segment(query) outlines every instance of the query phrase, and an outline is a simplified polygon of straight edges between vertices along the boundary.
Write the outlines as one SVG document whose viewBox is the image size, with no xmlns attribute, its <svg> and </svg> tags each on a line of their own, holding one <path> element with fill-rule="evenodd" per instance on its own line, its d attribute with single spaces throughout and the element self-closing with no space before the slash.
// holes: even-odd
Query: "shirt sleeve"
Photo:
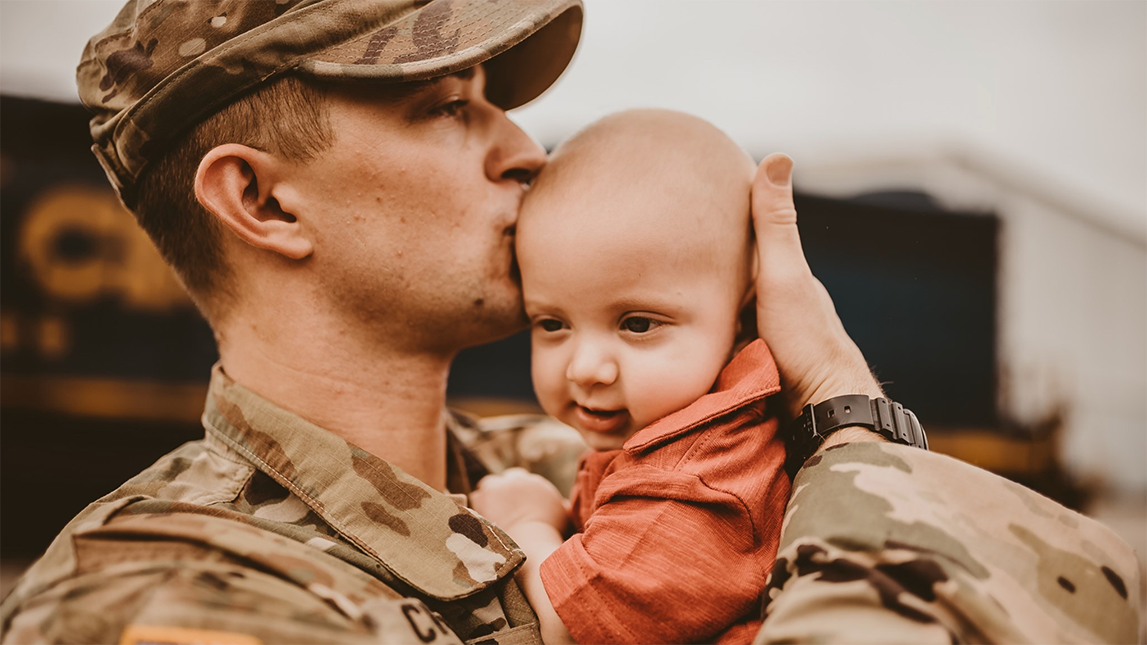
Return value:
<svg viewBox="0 0 1147 645">
<path fill-rule="evenodd" d="M 65 580 L 49 590 L 26 600 L 7 623 L 3 643 L 52 643 L 75 642 L 141 644 L 146 643 L 213 643 L 236 645 L 281 642 L 349 644 L 387 642 L 427 642 L 427 636 L 440 643 L 461 643 L 419 600 L 399 599 L 378 603 L 369 608 L 370 619 L 352 619 L 318 597 L 284 581 L 255 570 L 204 562 L 179 564 L 151 562 Z"/>
<path fill-rule="evenodd" d="M 1138 636 L 1139 574 L 1134 552 L 1107 528 L 1028 489 L 958 460 L 910 447 L 884 443 L 860 442 L 833 447 L 807 462 L 794 481 L 777 558 L 764 599 L 765 622 L 753 643 L 871 642 L 894 643 L 1037 642 L 1133 643 Z"/>
<path fill-rule="evenodd" d="M 490 473 L 499 473 L 511 467 L 520 467 L 542 476 L 553 483 L 564 495 L 568 496 L 576 475 L 578 461 L 588 448 L 577 431 L 547 416 L 531 414 L 527 415 L 511 415 L 483 418 L 459 433 L 462 442 Z"/>
<path fill-rule="evenodd" d="M 772 553 L 763 553 L 759 538 L 762 527 L 754 527 L 748 510 L 738 497 L 706 486 L 696 475 L 636 465 L 604 478 L 595 497 L 609 500 L 597 508 L 581 533 L 570 539 L 541 564 L 542 581 L 554 607 L 575 640 L 580 643 L 654 643 L 706 641 L 757 607 Z"/>
</svg>

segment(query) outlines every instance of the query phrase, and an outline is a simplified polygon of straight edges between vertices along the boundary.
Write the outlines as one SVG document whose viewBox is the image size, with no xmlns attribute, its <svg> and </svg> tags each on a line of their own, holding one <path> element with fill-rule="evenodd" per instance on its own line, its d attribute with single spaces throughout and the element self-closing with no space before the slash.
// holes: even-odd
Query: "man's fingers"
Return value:
<svg viewBox="0 0 1147 645">
<path fill-rule="evenodd" d="M 757 239 L 759 270 L 757 280 L 758 332 L 772 350 L 785 385 L 786 397 L 795 416 L 804 405 L 821 401 L 845 393 L 867 393 L 880 391 L 861 353 L 845 331 L 826 289 L 811 273 L 801 246 L 792 189 L 792 160 L 784 154 L 773 154 L 763 159 L 754 178 L 751 197 L 752 216 Z"/>
<path fill-rule="evenodd" d="M 762 267 L 799 267 L 805 262 L 797 227 L 797 215 L 793 201 L 791 180 L 793 164 L 792 159 L 782 153 L 775 153 L 766 157 L 758 167 L 752 186 L 752 213 Z"/>
</svg>

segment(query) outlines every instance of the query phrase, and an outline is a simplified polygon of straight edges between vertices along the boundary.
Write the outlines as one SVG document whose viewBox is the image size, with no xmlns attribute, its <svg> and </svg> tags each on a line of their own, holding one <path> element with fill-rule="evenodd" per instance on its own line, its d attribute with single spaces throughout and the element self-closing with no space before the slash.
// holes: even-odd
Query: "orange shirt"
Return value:
<svg viewBox="0 0 1147 645">
<path fill-rule="evenodd" d="M 592 452 L 583 457 L 571 499 L 573 520 L 578 532 L 541 564 L 540 573 L 547 595 L 574 639 L 580 643 L 614 643 L 751 642 L 759 627 L 760 596 L 775 558 L 790 482 L 784 472 L 785 450 L 766 397 L 780 391 L 779 377 L 771 354 L 763 341 L 755 340 L 724 368 L 711 392 L 685 408 L 660 419 L 629 438 L 621 450 Z"/>
</svg>

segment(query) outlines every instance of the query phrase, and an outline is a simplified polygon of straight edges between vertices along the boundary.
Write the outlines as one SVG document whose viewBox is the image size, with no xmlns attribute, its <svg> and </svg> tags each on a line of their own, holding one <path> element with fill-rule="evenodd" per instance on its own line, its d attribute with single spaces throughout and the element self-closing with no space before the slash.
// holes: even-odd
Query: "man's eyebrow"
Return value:
<svg viewBox="0 0 1147 645">
<path fill-rule="evenodd" d="M 457 77 L 464 80 L 469 80 L 475 75 L 475 71 L 477 66 L 476 65 L 450 74 L 446 77 Z"/>
<path fill-rule="evenodd" d="M 471 67 L 449 74 L 420 81 L 413 81 L 405 83 L 416 87 L 419 90 L 429 88 L 439 84 L 448 79 L 454 78 L 462 80 L 469 80 L 473 78 L 475 74 L 476 66 Z"/>
<path fill-rule="evenodd" d="M 379 84 L 376 90 L 382 100 L 397 101 L 404 101 L 412 99 L 432 89 L 447 79 L 454 78 L 465 80 L 473 79 L 476 65 L 450 74 L 429 79 Z"/>
</svg>

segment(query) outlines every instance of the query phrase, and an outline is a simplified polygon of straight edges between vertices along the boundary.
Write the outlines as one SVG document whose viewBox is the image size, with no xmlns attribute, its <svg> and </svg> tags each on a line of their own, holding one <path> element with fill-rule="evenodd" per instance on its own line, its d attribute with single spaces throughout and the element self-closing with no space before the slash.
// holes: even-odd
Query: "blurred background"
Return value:
<svg viewBox="0 0 1147 645">
<path fill-rule="evenodd" d="M 581 49 L 563 79 L 541 99 L 515 112 L 517 121 L 547 148 L 600 116 L 621 109 L 654 105 L 696 113 L 720 126 L 757 158 L 781 150 L 793 156 L 802 234 L 811 266 L 830 291 L 848 328 L 892 396 L 919 413 L 934 447 L 1012 478 L 1112 525 L 1144 559 L 1147 542 L 1147 3 L 1136 1 L 981 2 L 889 1 L 586 0 L 587 16 Z M 74 69 L 85 41 L 115 17 L 119 0 L 0 0 L 0 544 L 4 591 L 72 515 L 178 445 L 201 436 L 198 420 L 215 351 L 210 333 L 144 236 L 113 196 L 88 148 L 87 115 L 75 96 Z M 482 414 L 536 409 L 528 376 L 528 338 L 520 336 L 459 356 L 449 385 L 454 404 Z"/>
</svg>

